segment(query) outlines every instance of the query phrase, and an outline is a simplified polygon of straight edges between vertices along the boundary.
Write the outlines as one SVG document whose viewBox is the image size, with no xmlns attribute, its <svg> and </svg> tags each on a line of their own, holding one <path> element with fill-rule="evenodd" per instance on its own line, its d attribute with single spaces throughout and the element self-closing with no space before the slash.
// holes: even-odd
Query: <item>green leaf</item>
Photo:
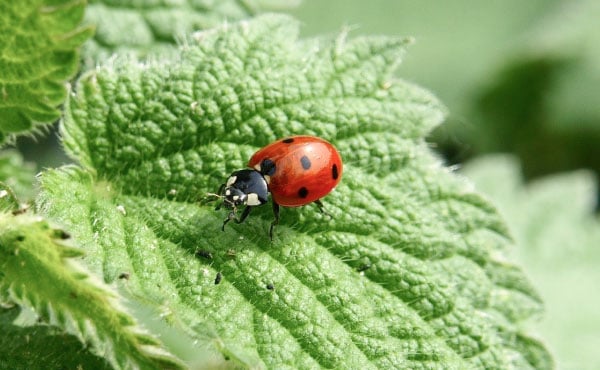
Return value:
<svg viewBox="0 0 600 370">
<path fill-rule="evenodd" d="M 164 318 L 204 345 L 208 342 L 236 365 L 245 367 L 292 368 L 328 367 L 333 368 L 543 368 L 552 362 L 543 346 L 523 332 L 523 323 L 542 308 L 538 297 L 520 270 L 502 257 L 511 240 L 496 210 L 440 164 L 422 138 L 444 118 L 445 110 L 428 91 L 392 77 L 409 40 L 384 37 L 367 37 L 348 40 L 345 33 L 335 40 L 297 40 L 298 24 L 292 18 L 267 14 L 256 19 L 197 34 L 183 45 L 178 58 L 143 65 L 124 61 L 84 74 L 69 102 L 62 132 L 67 152 L 82 165 L 44 172 L 37 206 L 69 227 L 87 251 L 84 261 L 109 284 L 125 271 L 130 274 L 128 286 L 135 298 L 155 306 Z M 337 189 L 325 199 L 331 220 L 309 207 L 284 209 L 274 242 L 267 235 L 272 216 L 267 207 L 258 208 L 247 222 L 220 230 L 225 213 L 193 202 L 216 190 L 232 170 L 243 168 L 253 151 L 278 138 L 300 133 L 318 135 L 334 142 L 345 160 L 344 177 Z M 212 259 L 195 254 L 198 250 L 209 251 Z M 214 284 L 217 272 L 222 276 L 221 284 Z"/>
<path fill-rule="evenodd" d="M 22 202 L 27 202 L 34 198 L 34 192 L 33 185 L 35 177 L 35 166 L 31 163 L 25 162 L 22 157 L 21 154 L 14 150 L 5 150 L 0 152 L 0 180 L 2 181 L 15 192 L 15 196 Z"/>
<path fill-rule="evenodd" d="M 0 350 L 0 368 L 20 370 L 39 368 L 42 363 L 44 369 L 73 369 L 79 367 L 94 369 L 111 369 L 110 365 L 103 359 L 93 355 L 74 335 L 67 335 L 56 327 L 44 325 L 21 325 L 18 306 L 9 308 L 0 308 Z"/>
<path fill-rule="evenodd" d="M 597 354 L 600 340 L 597 335 L 600 330 L 600 319 L 597 308 L 600 302 L 597 294 L 589 294 L 597 290 L 597 283 L 600 279 L 598 268 L 600 264 L 600 225 L 593 213 L 596 202 L 597 188 L 595 178 L 588 172 L 580 171 L 552 176 L 527 184 L 523 183 L 518 162 L 515 158 L 507 156 L 489 156 L 474 161 L 465 166 L 464 173 L 474 180 L 479 189 L 487 194 L 496 202 L 508 221 L 521 248 L 515 250 L 517 259 L 522 261 L 547 304 L 545 319 L 539 329 L 556 355 L 558 368 L 591 369 L 600 368 L 600 360 Z"/>
<path fill-rule="evenodd" d="M 15 211 L 19 209 L 20 205 L 16 196 L 11 188 L 3 182 L 0 182 L 0 212 Z"/>
<path fill-rule="evenodd" d="M 298 0 L 275 1 L 271 0 L 224 0 L 174 1 L 160 2 L 153 0 L 121 1 L 106 0 L 91 1 L 86 12 L 86 22 L 95 25 L 97 31 L 93 39 L 84 46 L 84 61 L 90 70 L 100 61 L 105 61 L 116 53 L 120 55 L 129 54 L 145 58 L 158 55 L 176 53 L 176 45 L 185 36 L 195 31 L 209 29 L 227 21 L 234 21 L 250 17 L 263 9 L 288 8 L 298 5 Z"/>
<path fill-rule="evenodd" d="M 16 216 L 0 213 L 0 296 L 5 300 L 9 300 L 23 306 L 33 308 L 42 320 L 59 327 L 76 336 L 83 342 L 91 345 L 95 353 L 102 356 L 115 368 L 130 368 L 134 366 L 144 368 L 178 368 L 181 366 L 167 353 L 162 351 L 157 340 L 141 331 L 131 316 L 123 312 L 116 303 L 115 295 L 100 284 L 89 279 L 86 273 L 75 266 L 71 257 L 81 256 L 82 250 L 63 245 L 69 237 L 64 231 L 51 228 L 41 217 L 27 214 Z M 16 361 L 12 357 L 7 361 Z"/>
<path fill-rule="evenodd" d="M 4 1 L 0 2 L 0 84 L 0 144 L 6 141 L 9 135 L 30 131 L 40 125 L 51 123 L 59 118 L 60 112 L 57 107 L 64 102 L 66 95 L 66 83 L 76 73 L 79 62 L 78 47 L 93 33 L 90 28 L 80 27 L 86 1 L 57 1 L 29 0 L 27 1 Z"/>
</svg>

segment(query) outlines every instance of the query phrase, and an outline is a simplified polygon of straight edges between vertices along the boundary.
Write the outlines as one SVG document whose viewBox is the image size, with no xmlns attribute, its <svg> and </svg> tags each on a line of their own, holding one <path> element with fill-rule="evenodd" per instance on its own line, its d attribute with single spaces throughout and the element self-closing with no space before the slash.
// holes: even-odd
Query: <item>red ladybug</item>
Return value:
<svg viewBox="0 0 600 370">
<path fill-rule="evenodd" d="M 342 161 L 340 155 L 332 144 L 320 138 L 312 136 L 293 136 L 272 143 L 256 152 L 251 158 L 248 165 L 251 169 L 245 169 L 233 172 L 224 184 L 220 187 L 218 195 L 224 201 L 215 209 L 220 209 L 222 205 L 232 210 L 223 222 L 222 231 L 229 221 L 233 220 L 237 223 L 243 223 L 253 207 L 265 204 L 268 200 L 268 192 L 272 195 L 274 219 L 271 225 L 269 234 L 272 240 L 274 227 L 279 221 L 279 206 L 292 207 L 302 206 L 313 202 L 324 212 L 320 199 L 332 191 L 342 178 Z M 240 217 L 236 216 L 237 208 L 243 205 L 245 207 Z"/>
</svg>

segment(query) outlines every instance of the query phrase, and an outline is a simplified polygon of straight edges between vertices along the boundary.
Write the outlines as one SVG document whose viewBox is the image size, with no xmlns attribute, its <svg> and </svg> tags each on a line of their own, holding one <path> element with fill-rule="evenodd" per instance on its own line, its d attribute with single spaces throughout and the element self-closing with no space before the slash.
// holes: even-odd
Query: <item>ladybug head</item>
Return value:
<svg viewBox="0 0 600 370">
<path fill-rule="evenodd" d="M 239 206 L 247 204 L 248 200 L 248 195 L 239 189 L 232 187 L 226 187 L 223 193 L 223 199 L 224 205 L 228 208 L 235 208 Z"/>
<path fill-rule="evenodd" d="M 268 198 L 268 189 L 266 181 L 261 173 L 255 170 L 247 169 L 233 172 L 222 188 L 222 193 L 220 194 L 223 198 L 223 204 L 228 208 L 236 208 L 241 205 L 256 206 L 266 203 Z"/>
</svg>

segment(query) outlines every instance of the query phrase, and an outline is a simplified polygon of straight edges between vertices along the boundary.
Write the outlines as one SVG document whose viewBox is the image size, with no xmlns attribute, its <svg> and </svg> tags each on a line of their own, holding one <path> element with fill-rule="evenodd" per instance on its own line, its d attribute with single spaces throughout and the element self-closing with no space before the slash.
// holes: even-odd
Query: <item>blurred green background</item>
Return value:
<svg viewBox="0 0 600 370">
<path fill-rule="evenodd" d="M 409 1 L 374 0 L 370 1 L 306 0 L 291 13 L 304 22 L 304 35 L 333 34 L 345 26 L 355 34 L 385 34 L 413 36 L 417 42 L 410 48 L 398 73 L 401 77 L 428 88 L 437 94 L 450 110 L 449 119 L 431 137 L 450 163 L 460 163 L 477 154 L 493 152 L 513 152 L 520 157 L 526 178 L 584 167 L 600 172 L 600 2 L 589 0 L 564 1 L 552 0 L 511 0 L 478 2 L 458 0 L 444 2 L 431 0 Z"/>
</svg>

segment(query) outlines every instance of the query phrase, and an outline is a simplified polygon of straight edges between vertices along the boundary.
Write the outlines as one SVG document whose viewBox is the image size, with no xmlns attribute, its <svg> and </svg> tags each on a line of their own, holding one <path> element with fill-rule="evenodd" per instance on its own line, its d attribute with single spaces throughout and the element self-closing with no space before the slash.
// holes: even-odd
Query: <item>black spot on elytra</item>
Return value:
<svg viewBox="0 0 600 370">
<path fill-rule="evenodd" d="M 289 144 L 293 142 L 295 140 L 292 138 L 287 138 L 281 141 L 284 143 Z"/>
<path fill-rule="evenodd" d="M 300 161 L 304 170 L 306 170 L 310 169 L 311 165 L 311 162 L 309 158 L 305 155 L 301 157 Z"/>
<path fill-rule="evenodd" d="M 305 187 L 301 187 L 298 192 L 298 196 L 301 198 L 306 198 L 308 195 L 308 189 Z"/>
<path fill-rule="evenodd" d="M 332 177 L 335 181 L 338 178 L 339 174 L 337 164 L 334 164 L 332 167 Z"/>
<path fill-rule="evenodd" d="M 261 163 L 261 174 L 269 176 L 273 176 L 275 172 L 276 168 L 275 162 L 269 159 L 264 159 Z"/>
</svg>

